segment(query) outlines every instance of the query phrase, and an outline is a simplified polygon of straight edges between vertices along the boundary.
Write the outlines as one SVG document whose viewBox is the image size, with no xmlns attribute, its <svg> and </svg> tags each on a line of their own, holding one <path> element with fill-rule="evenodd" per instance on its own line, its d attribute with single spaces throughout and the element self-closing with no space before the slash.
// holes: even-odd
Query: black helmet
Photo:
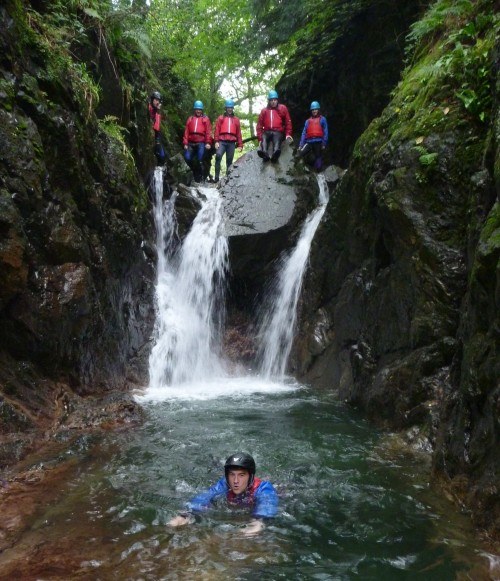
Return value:
<svg viewBox="0 0 500 581">
<path fill-rule="evenodd" d="M 251 485 L 253 481 L 256 470 L 256 465 L 254 459 L 248 453 L 238 452 L 228 457 L 224 465 L 226 480 L 228 473 L 231 468 L 241 468 L 246 470 L 250 473 L 249 485 Z"/>
<path fill-rule="evenodd" d="M 153 99 L 155 99 L 159 100 L 161 103 L 162 99 L 161 95 L 158 91 L 154 91 L 151 95 L 150 99 L 152 103 Z"/>
</svg>

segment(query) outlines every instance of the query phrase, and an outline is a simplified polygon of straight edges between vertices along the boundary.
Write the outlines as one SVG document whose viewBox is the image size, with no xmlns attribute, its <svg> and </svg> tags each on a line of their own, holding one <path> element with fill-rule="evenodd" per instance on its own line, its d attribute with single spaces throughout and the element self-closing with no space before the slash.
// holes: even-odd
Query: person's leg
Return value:
<svg viewBox="0 0 500 581">
<path fill-rule="evenodd" d="M 184 152 L 184 158 L 186 162 L 187 165 L 192 169 L 193 169 L 192 165 L 193 157 L 193 147 L 189 144 L 188 147 Z"/>
<path fill-rule="evenodd" d="M 197 182 L 201 182 L 203 173 L 202 168 L 202 164 L 205 148 L 204 142 L 200 143 L 196 143 L 194 146 L 194 155 L 193 166 L 194 180 Z"/>
<path fill-rule="evenodd" d="M 155 132 L 155 141 L 154 154 L 156 158 L 158 166 L 163 166 L 165 162 L 166 156 L 162 141 L 160 132 Z"/>
<path fill-rule="evenodd" d="M 280 132 L 276 131 L 273 131 L 273 138 L 272 136 L 273 142 L 273 146 L 274 150 L 272 155 L 271 157 L 271 161 L 275 162 L 279 159 L 281 152 L 281 144 L 283 140 L 284 136 L 284 134 Z"/>
<path fill-rule="evenodd" d="M 230 166 L 232 165 L 236 146 L 236 142 L 226 142 L 225 146 L 226 148 L 226 175 L 228 174 Z"/>
<path fill-rule="evenodd" d="M 315 142 L 311 145 L 313 146 L 314 160 L 314 169 L 318 172 L 320 172 L 322 168 L 322 143 L 320 142 Z"/>
<path fill-rule="evenodd" d="M 226 151 L 226 142 L 219 142 L 219 147 L 217 150 L 215 164 L 215 181 L 218 182 L 220 177 L 221 161 L 223 156 Z M 227 153 L 226 155 L 226 164 L 227 162 Z"/>
<path fill-rule="evenodd" d="M 259 157 L 260 157 L 265 161 L 269 161 L 270 159 L 268 152 L 269 144 L 270 133 L 272 133 L 268 131 L 263 132 L 262 141 L 262 147 L 258 152 Z"/>
</svg>

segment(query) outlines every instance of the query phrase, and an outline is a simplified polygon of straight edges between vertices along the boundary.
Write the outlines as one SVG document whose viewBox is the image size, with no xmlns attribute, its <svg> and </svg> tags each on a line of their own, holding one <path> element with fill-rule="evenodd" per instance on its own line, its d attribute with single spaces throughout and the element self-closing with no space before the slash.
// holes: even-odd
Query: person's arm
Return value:
<svg viewBox="0 0 500 581">
<path fill-rule="evenodd" d="M 278 496 L 274 488 L 271 483 L 267 481 L 263 481 L 255 493 L 255 506 L 253 512 L 253 520 L 245 527 L 243 532 L 245 536 L 253 536 L 257 535 L 265 528 L 264 519 L 276 516 L 278 509 Z"/>
<path fill-rule="evenodd" d="M 205 147 L 206 149 L 210 149 L 212 141 L 212 130 L 211 123 L 208 117 L 205 117 Z"/>
<path fill-rule="evenodd" d="M 258 120 L 256 130 L 257 134 L 257 138 L 260 144 L 261 140 L 262 142 L 264 120 L 265 110 L 266 109 L 263 109 L 260 114 Z"/>
<path fill-rule="evenodd" d="M 322 116 L 321 120 L 321 124 L 323 128 L 323 135 L 322 144 L 323 148 L 325 148 L 327 144 L 329 135 L 328 134 L 328 125 L 325 117 Z"/>
<path fill-rule="evenodd" d="M 292 138 L 292 124 L 290 115 L 287 107 L 283 105 L 284 114 L 285 128 L 285 134 L 286 138 Z"/>
<path fill-rule="evenodd" d="M 186 525 L 193 520 L 192 514 L 206 511 L 214 500 L 218 497 L 226 493 L 228 489 L 225 478 L 221 478 L 217 483 L 199 494 L 186 504 L 186 511 L 184 511 L 169 521 L 168 525 L 176 527 Z"/>
<path fill-rule="evenodd" d="M 271 518 L 277 515 L 278 509 L 278 496 L 276 491 L 270 482 L 264 480 L 260 485 L 255 493 L 255 504 L 253 512 L 253 516 L 257 518 Z"/>
<path fill-rule="evenodd" d="M 299 149 L 300 149 L 305 145 L 307 130 L 309 120 L 306 120 L 300 140 L 299 145 Z"/>
<path fill-rule="evenodd" d="M 215 148 L 217 149 L 219 145 L 220 128 L 221 126 L 222 120 L 222 116 L 219 116 L 215 124 L 214 135 Z"/>
<path fill-rule="evenodd" d="M 188 130 L 190 118 L 188 118 L 185 128 L 183 136 L 183 144 L 184 148 L 187 148 L 189 139 L 189 128 Z"/>
<path fill-rule="evenodd" d="M 235 118 L 237 136 L 236 134 L 237 140 L 237 146 L 240 150 L 240 152 L 243 148 L 243 142 L 242 137 L 241 126 L 239 118 Z"/>
<path fill-rule="evenodd" d="M 195 496 L 191 501 L 187 503 L 187 507 L 190 511 L 199 512 L 205 511 L 217 497 L 227 493 L 228 487 L 225 478 L 221 478 L 219 481 L 208 489 Z"/>
</svg>

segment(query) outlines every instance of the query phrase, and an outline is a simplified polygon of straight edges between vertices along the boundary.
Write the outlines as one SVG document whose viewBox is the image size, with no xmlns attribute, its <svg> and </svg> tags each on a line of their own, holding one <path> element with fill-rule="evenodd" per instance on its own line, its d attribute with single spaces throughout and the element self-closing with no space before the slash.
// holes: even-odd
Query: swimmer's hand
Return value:
<svg viewBox="0 0 500 581">
<path fill-rule="evenodd" d="M 191 523 L 194 522 L 194 518 L 192 515 L 188 514 L 186 515 L 178 515 L 170 520 L 167 524 L 168 526 L 177 527 L 186 525 Z"/>
<path fill-rule="evenodd" d="M 253 519 L 243 530 L 243 534 L 248 537 L 250 537 L 258 535 L 264 528 L 264 524 L 262 520 L 258 519 Z"/>
</svg>

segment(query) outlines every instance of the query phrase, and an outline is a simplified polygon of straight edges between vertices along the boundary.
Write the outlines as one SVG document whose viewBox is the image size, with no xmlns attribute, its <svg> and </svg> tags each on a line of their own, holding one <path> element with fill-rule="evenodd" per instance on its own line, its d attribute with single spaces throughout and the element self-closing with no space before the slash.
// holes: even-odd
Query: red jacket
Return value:
<svg viewBox="0 0 500 581">
<path fill-rule="evenodd" d="M 226 141 L 237 142 L 238 148 L 243 146 L 240 122 L 239 118 L 225 114 L 218 117 L 217 121 L 216 121 L 214 137 L 215 142 L 222 141 Z"/>
<path fill-rule="evenodd" d="M 276 131 L 280 131 L 285 134 L 285 137 L 292 136 L 292 124 L 288 108 L 282 104 L 278 104 L 276 108 L 266 107 L 260 113 L 257 125 L 257 137 L 260 142 L 262 139 L 263 132 L 272 130 Z"/>
<path fill-rule="evenodd" d="M 210 121 L 208 117 L 204 115 L 198 117 L 194 115 L 189 117 L 186 123 L 183 139 L 183 145 L 188 145 L 188 143 L 198 143 L 202 142 L 207 143 L 211 143 L 211 134 L 212 130 Z"/>
<path fill-rule="evenodd" d="M 151 105 L 151 103 L 148 103 L 148 106 L 149 116 L 152 123 L 152 127 L 155 132 L 159 132 L 160 130 L 161 118 L 161 113 L 156 108 Z"/>
</svg>

